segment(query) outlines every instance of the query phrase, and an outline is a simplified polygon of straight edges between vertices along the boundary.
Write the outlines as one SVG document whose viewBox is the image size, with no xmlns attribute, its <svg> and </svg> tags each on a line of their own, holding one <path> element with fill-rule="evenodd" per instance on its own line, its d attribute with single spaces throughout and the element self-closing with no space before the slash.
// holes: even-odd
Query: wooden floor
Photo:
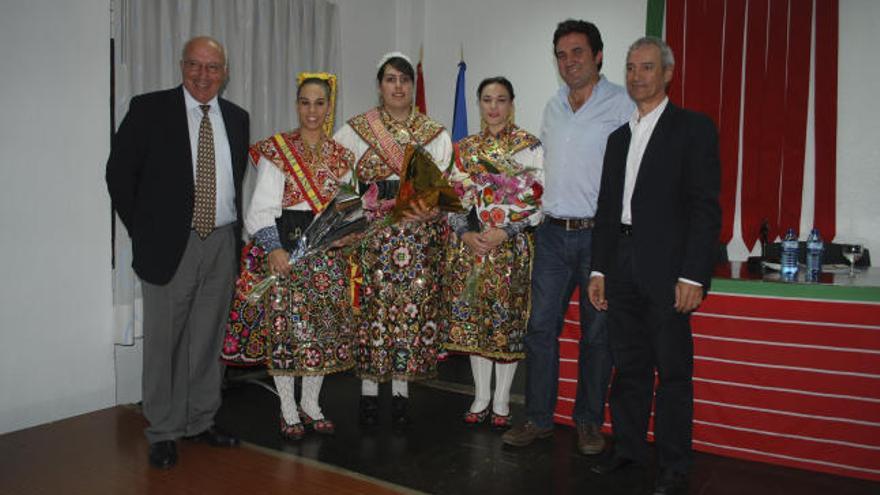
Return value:
<svg viewBox="0 0 880 495">
<path fill-rule="evenodd" d="M 410 413 L 415 423 L 401 430 L 392 426 L 390 387 L 380 387 L 380 425 L 369 429 L 358 425 L 358 399 L 362 383 L 346 372 L 326 377 L 321 398 L 323 412 L 337 424 L 334 437 L 311 434 L 296 442 L 282 440 L 278 433 L 279 403 L 271 387 L 271 379 L 251 377 L 249 373 L 229 379 L 216 423 L 244 440 L 241 448 L 223 449 L 180 441 L 178 466 L 166 472 L 150 468 L 147 461 L 148 444 L 142 432 L 146 422 L 134 406 L 120 406 L 0 436 L 0 495 L 84 494 L 195 494 L 389 494 L 428 493 L 446 495 L 525 495 L 546 494 L 645 495 L 653 485 L 654 469 L 632 469 L 600 476 L 589 471 L 602 456 L 582 456 L 575 448 L 576 430 L 557 424 L 553 437 L 520 449 L 503 445 L 500 432 L 486 425 L 468 426 L 460 418 L 473 399 L 468 387 L 457 386 L 471 381 L 468 359 L 450 358 L 437 382 L 410 386 Z M 689 495 L 872 495 L 880 493 L 880 483 L 695 452 Z M 515 418 L 524 417 L 524 406 L 518 400 L 510 406 Z M 514 391 L 522 391 L 522 380 L 514 382 Z"/>
<path fill-rule="evenodd" d="M 314 461 L 245 443 L 241 448 L 221 449 L 182 441 L 178 444 L 179 464 L 173 469 L 164 471 L 150 468 L 147 461 L 148 444 L 143 434 L 146 421 L 134 407 L 120 406 L 0 436 L 0 495 L 72 494 L 94 495 L 109 494 L 246 494 L 396 494 L 417 492 Z"/>
</svg>

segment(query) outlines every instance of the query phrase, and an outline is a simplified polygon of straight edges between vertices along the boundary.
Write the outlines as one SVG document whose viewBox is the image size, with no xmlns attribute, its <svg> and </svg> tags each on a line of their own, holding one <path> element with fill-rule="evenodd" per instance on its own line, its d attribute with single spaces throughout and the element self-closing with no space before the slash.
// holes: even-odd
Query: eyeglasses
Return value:
<svg viewBox="0 0 880 495">
<path fill-rule="evenodd" d="M 191 60 L 184 60 L 182 63 L 184 71 L 193 73 L 199 72 L 203 69 L 209 74 L 214 75 L 221 74 L 225 67 L 225 64 L 213 63 L 209 63 L 205 64 Z"/>
</svg>

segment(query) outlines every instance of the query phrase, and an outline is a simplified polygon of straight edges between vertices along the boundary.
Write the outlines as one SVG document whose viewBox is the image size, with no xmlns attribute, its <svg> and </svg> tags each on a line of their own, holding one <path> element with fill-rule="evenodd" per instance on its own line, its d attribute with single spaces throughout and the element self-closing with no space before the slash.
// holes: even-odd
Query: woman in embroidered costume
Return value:
<svg viewBox="0 0 880 495">
<path fill-rule="evenodd" d="M 531 262 L 533 245 L 532 234 L 525 228 L 539 224 L 543 176 L 543 150 L 537 138 L 513 124 L 513 86 L 504 76 L 482 80 L 477 92 L 483 126 L 482 132 L 465 138 L 456 144 L 456 161 L 449 178 L 470 213 L 450 214 L 449 222 L 456 235 L 451 240 L 446 253 L 443 295 L 444 321 L 448 350 L 469 354 L 475 383 L 475 398 L 463 421 L 470 424 L 482 423 L 489 415 L 491 375 L 494 361 L 496 385 L 492 406 L 491 424 L 497 427 L 510 426 L 509 397 L 517 362 L 525 357 L 524 338 L 529 315 Z"/>
<path fill-rule="evenodd" d="M 300 74 L 297 91 L 297 109 L 300 127 L 294 131 L 280 133 L 253 145 L 249 153 L 257 169 L 256 185 L 245 219 L 245 226 L 253 240 L 245 247 L 222 355 L 231 364 L 265 364 L 273 377 L 281 402 L 281 435 L 290 440 L 302 439 L 306 426 L 325 434 L 334 433 L 334 424 L 323 416 L 318 399 L 324 375 L 349 369 L 354 366 L 351 303 L 348 293 L 348 260 L 336 250 L 311 256 L 293 266 L 288 263 L 289 255 L 299 234 L 336 194 L 340 184 L 349 181 L 354 161 L 352 153 L 328 137 L 331 131 L 335 92 L 335 75 L 321 74 Z M 256 304 L 248 303 L 247 295 L 252 286 L 271 273 L 280 276 L 278 283 Z M 294 393 L 295 376 L 303 376 L 300 409 L 296 403 Z"/>
<path fill-rule="evenodd" d="M 363 270 L 363 286 L 356 340 L 357 372 L 362 379 L 362 394 L 360 402 L 360 422 L 367 427 L 378 423 L 378 382 L 392 381 L 392 421 L 398 426 L 409 422 L 406 410 L 409 380 L 429 378 L 436 374 L 437 354 L 441 345 L 438 324 L 439 264 L 442 250 L 441 225 L 437 212 L 417 201 L 405 215 L 406 220 L 385 227 L 375 234 L 367 237 L 361 251 L 361 266 Z M 336 133 L 335 139 L 353 152 L 357 158 L 356 169 L 360 192 L 365 195 L 365 203 L 385 204 L 385 212 L 396 197 L 405 149 L 409 144 L 423 147 L 438 167 L 445 167 L 450 161 L 452 152 L 451 139 L 442 126 L 417 111 L 413 104 L 414 69 L 408 58 L 398 51 L 385 55 L 379 64 L 377 75 L 381 106 L 354 117 Z"/>
</svg>

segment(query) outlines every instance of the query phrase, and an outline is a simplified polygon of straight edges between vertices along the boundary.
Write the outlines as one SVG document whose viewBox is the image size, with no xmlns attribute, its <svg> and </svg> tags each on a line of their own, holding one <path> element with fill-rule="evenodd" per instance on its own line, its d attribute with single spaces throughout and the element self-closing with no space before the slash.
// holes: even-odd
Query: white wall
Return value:
<svg viewBox="0 0 880 495">
<path fill-rule="evenodd" d="M 48 0 L 25 0 L 0 2 L 0 106 L 3 110 L 0 122 L 0 171 L 0 254 L 0 420 L 0 433 L 103 408 L 115 404 L 110 275 L 110 205 L 103 178 L 109 139 L 109 5 L 107 0 L 54 1 Z"/>
<path fill-rule="evenodd" d="M 880 111 L 880 99 L 878 95 L 878 86 L 880 79 L 880 58 L 877 54 L 877 34 L 880 27 L 880 3 L 875 0 L 846 0 L 840 2 L 839 57 L 838 77 L 837 202 L 837 242 L 863 242 L 873 250 L 872 266 L 880 266 L 880 142 L 876 124 Z"/>
<path fill-rule="evenodd" d="M 425 34 L 425 73 L 428 113 L 440 122 L 452 126 L 455 79 L 462 46 L 467 67 L 466 77 L 469 131 L 474 132 L 479 129 L 479 117 L 476 101 L 476 86 L 486 77 L 504 75 L 513 83 L 516 94 L 516 120 L 519 125 L 537 134 L 544 104 L 562 83 L 558 75 L 553 53 L 552 36 L 557 24 L 567 18 L 584 19 L 595 23 L 601 32 L 604 44 L 604 61 L 602 72 L 611 82 L 622 84 L 626 50 L 631 42 L 644 34 L 646 4 L 645 0 L 559 0 L 540 2 L 529 0 L 427 0 Z"/>
<path fill-rule="evenodd" d="M 418 59 L 419 44 L 423 37 L 425 17 L 425 0 L 331 0 L 339 6 L 340 17 L 342 56 L 342 69 L 339 75 L 339 96 L 341 107 L 340 119 L 337 123 L 337 129 L 349 118 L 378 104 L 376 65 L 383 54 L 392 51 L 402 51 L 416 63 Z"/>
<path fill-rule="evenodd" d="M 339 99 L 341 106 L 337 128 L 352 116 L 364 111 L 371 106 L 377 104 L 376 82 L 375 78 L 376 70 L 375 65 L 381 55 L 396 48 L 395 29 L 395 0 L 373 0 L 366 2 L 362 0 L 332 0 L 339 6 L 342 54 L 342 68 L 339 75 Z"/>
</svg>

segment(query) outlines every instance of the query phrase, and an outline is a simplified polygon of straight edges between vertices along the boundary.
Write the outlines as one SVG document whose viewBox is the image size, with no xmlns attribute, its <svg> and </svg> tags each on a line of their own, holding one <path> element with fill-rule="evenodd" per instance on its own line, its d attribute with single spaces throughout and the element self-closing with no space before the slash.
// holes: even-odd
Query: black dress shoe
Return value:
<svg viewBox="0 0 880 495">
<path fill-rule="evenodd" d="M 407 415 L 408 398 L 401 396 L 394 396 L 392 399 L 392 422 L 393 426 L 398 427 L 406 426 L 412 424 L 412 419 Z"/>
<path fill-rule="evenodd" d="M 215 426 L 214 425 L 201 433 L 194 435 L 185 437 L 186 440 L 202 443 L 206 443 L 212 446 L 219 447 L 237 447 L 240 443 L 238 438 L 230 434 Z"/>
<path fill-rule="evenodd" d="M 362 426 L 366 426 L 370 427 L 378 424 L 378 411 L 379 407 L 378 402 L 378 397 L 374 396 L 367 396 L 363 395 L 360 397 L 359 408 L 359 422 Z"/>
<path fill-rule="evenodd" d="M 689 478 L 687 474 L 665 470 L 657 477 L 653 493 L 655 495 L 671 495 L 686 494 L 689 486 Z"/>
<path fill-rule="evenodd" d="M 601 462 L 591 467 L 590 471 L 594 473 L 602 475 L 627 468 L 641 466 L 638 462 L 632 459 L 615 455 L 611 455 Z"/>
<path fill-rule="evenodd" d="M 177 461 L 177 455 L 176 442 L 172 440 L 160 441 L 150 444 L 149 453 L 149 462 L 151 466 L 161 469 L 167 469 L 173 467 Z"/>
</svg>

